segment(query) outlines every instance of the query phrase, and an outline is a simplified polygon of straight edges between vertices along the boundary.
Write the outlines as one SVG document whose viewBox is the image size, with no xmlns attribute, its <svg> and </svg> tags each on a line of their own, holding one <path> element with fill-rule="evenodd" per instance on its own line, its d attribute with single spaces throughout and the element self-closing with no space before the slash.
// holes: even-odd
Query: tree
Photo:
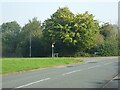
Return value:
<svg viewBox="0 0 120 90">
<path fill-rule="evenodd" d="M 95 46 L 96 45 L 95 41 L 96 43 L 96 38 L 99 34 L 99 24 L 97 20 L 94 20 L 94 16 L 91 14 L 90 14 L 86 11 L 85 13 L 81 14 L 77 14 L 75 18 L 74 30 L 73 28 L 74 31 L 75 29 L 75 39 L 77 46 L 81 49 L 86 50 L 91 48 Z"/>
<path fill-rule="evenodd" d="M 105 23 L 101 26 L 100 31 L 100 32 L 104 39 L 104 42 L 98 45 L 98 46 L 93 48 L 92 51 L 97 52 L 98 52 L 98 55 L 103 56 L 114 56 L 118 55 L 118 26 L 117 25 L 113 25 L 108 23 Z"/>
<path fill-rule="evenodd" d="M 96 51 L 98 52 L 98 55 L 103 56 L 118 56 L 118 49 L 119 51 L 118 46 L 118 42 L 116 40 L 116 42 L 112 40 L 111 41 L 107 41 L 103 43 L 105 44 L 100 45 Z"/>
<path fill-rule="evenodd" d="M 100 33 L 103 35 L 105 40 L 110 39 L 116 39 L 116 38 L 118 35 L 118 26 L 117 25 L 113 25 L 108 23 L 104 23 L 101 27 L 100 29 Z"/>
<path fill-rule="evenodd" d="M 57 48 L 59 52 L 61 49 L 64 50 L 66 49 L 67 53 L 74 52 L 74 54 L 77 50 L 80 51 L 84 51 L 84 50 L 92 48 L 94 45 L 95 47 L 95 38 L 99 33 L 99 25 L 97 21 L 98 20 L 94 20 L 94 16 L 93 15 L 86 12 L 82 14 L 79 14 L 75 15 L 66 7 L 62 7 L 64 8 L 59 8 L 52 16 L 43 23 L 43 29 L 44 27 L 43 33 L 45 40 L 51 44 L 54 42 L 56 42 L 56 50 Z"/>
<path fill-rule="evenodd" d="M 66 31 L 66 29 L 68 30 L 70 29 L 67 29 L 72 27 L 68 25 L 71 24 L 72 20 L 73 17 L 74 19 L 74 14 L 66 7 L 62 8 L 60 8 L 51 16 L 52 17 L 44 21 L 43 26 L 44 31 L 43 29 L 43 34 L 46 44 L 47 42 L 47 47 L 49 48 L 48 51 L 50 54 L 51 50 L 51 44 L 55 42 L 55 51 L 58 52 L 59 50 L 59 55 L 60 55 L 62 54 L 63 56 L 63 52 L 62 52 L 64 49 L 64 52 L 67 52 L 71 49 L 69 49 L 70 47 L 65 45 L 67 44 L 64 42 L 65 40 L 63 36 L 67 36 L 67 33 L 70 31 Z M 66 47 L 68 48 L 65 48 Z"/>
<path fill-rule="evenodd" d="M 12 21 L 12 22 L 3 23 L 1 26 L 2 40 L 2 55 L 5 56 L 16 56 L 16 49 L 18 42 L 18 35 L 19 37 L 21 27 L 20 26 L 16 21 Z"/>
<path fill-rule="evenodd" d="M 43 46 L 41 41 L 43 41 L 41 39 L 42 35 L 42 31 L 41 22 L 36 19 L 38 18 L 32 18 L 34 19 L 30 20 L 29 21 L 22 29 L 21 33 L 20 34 L 20 39 L 19 37 L 20 41 L 20 44 L 18 46 L 18 51 L 21 50 L 22 54 L 22 56 L 29 57 L 30 53 L 30 38 L 31 40 L 31 55 L 32 57 L 41 56 L 43 52 Z"/>
</svg>

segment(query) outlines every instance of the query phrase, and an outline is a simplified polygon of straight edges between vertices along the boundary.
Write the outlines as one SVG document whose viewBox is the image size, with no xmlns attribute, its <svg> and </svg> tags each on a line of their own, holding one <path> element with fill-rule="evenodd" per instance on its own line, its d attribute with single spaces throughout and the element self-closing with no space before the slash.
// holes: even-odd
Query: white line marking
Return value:
<svg viewBox="0 0 120 90">
<path fill-rule="evenodd" d="M 41 80 L 30 83 L 17 87 L 15 88 L 20 88 L 24 87 L 37 83 L 48 80 L 51 78 L 47 78 L 45 79 L 41 79 Z"/>
<path fill-rule="evenodd" d="M 107 65 L 112 63 L 114 62 L 110 62 L 105 64 L 103 65 Z"/>
<path fill-rule="evenodd" d="M 62 74 L 63 76 L 66 75 L 70 74 L 81 71 L 94 68 L 97 67 L 101 66 L 99 65 L 95 65 L 97 66 L 90 67 L 86 69 L 82 69 L 73 71 L 66 73 Z"/>
<path fill-rule="evenodd" d="M 64 75 L 62 76 L 70 74 L 81 71 L 91 69 L 102 66 L 102 65 L 95 65 L 97 66 L 89 67 L 86 69 L 82 69 L 73 71 L 66 73 L 61 74 Z M 110 63 L 103 64 L 103 65 L 107 65 L 112 63 L 114 62 L 108 62 Z"/>
<path fill-rule="evenodd" d="M 78 70 L 77 70 L 66 73 L 62 74 L 63 76 L 69 74 L 73 73 L 84 70 L 82 69 Z"/>
<path fill-rule="evenodd" d="M 113 81 L 113 79 L 108 82 L 108 83 L 103 86 L 103 88 L 107 87 L 108 84 Z"/>
<path fill-rule="evenodd" d="M 90 67 L 87 69 L 91 69 L 96 67 L 100 67 L 100 65 L 95 65 L 97 66 Z"/>
<path fill-rule="evenodd" d="M 109 83 L 110 83 L 117 77 L 119 76 L 117 76 L 113 78 L 102 87 L 104 88 L 108 87 L 106 86 L 109 85 Z"/>
</svg>

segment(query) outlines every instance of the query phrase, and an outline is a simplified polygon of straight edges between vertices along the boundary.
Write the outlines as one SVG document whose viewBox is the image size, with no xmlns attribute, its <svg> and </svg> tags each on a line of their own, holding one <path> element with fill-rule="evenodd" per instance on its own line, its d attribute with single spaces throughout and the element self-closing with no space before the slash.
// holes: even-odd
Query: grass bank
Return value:
<svg viewBox="0 0 120 90">
<path fill-rule="evenodd" d="M 32 70 L 33 69 L 44 68 L 54 66 L 62 65 L 74 63 L 82 62 L 82 60 L 78 60 L 71 58 L 3 58 L 2 61 L 2 74 L 11 73 L 22 71 Z"/>
</svg>

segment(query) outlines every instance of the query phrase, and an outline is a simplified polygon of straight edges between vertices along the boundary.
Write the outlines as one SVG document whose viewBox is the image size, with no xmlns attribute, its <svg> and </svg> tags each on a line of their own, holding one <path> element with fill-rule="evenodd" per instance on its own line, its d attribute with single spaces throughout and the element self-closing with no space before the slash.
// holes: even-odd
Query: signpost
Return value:
<svg viewBox="0 0 120 90">
<path fill-rule="evenodd" d="M 54 57 L 54 44 L 56 43 L 52 43 L 52 57 Z"/>
</svg>

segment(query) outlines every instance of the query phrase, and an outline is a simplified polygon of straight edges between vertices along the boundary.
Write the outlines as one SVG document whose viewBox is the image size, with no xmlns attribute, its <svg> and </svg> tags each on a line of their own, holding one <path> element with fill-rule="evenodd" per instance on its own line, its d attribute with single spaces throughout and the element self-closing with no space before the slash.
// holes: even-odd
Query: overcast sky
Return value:
<svg viewBox="0 0 120 90">
<path fill-rule="evenodd" d="M 1 5 L 1 16 L 2 20 L 0 20 L 0 24 L 2 24 L 4 22 L 17 21 L 21 26 L 25 25 L 28 21 L 28 20 L 33 18 L 35 17 L 39 18 L 37 19 L 43 22 L 43 21 L 51 16 L 59 7 L 62 7 L 67 6 L 74 14 L 81 13 L 85 13 L 83 12 L 87 11 L 91 14 L 94 14 L 95 18 L 96 19 L 102 22 L 109 22 L 115 24 L 117 24 L 118 20 L 118 2 L 87 2 L 83 2 L 79 1 L 75 2 L 71 1 L 63 2 L 58 0 L 58 1 L 47 2 L 47 0 L 46 1 L 46 2 L 15 2 L 2 2 Z"/>
</svg>

